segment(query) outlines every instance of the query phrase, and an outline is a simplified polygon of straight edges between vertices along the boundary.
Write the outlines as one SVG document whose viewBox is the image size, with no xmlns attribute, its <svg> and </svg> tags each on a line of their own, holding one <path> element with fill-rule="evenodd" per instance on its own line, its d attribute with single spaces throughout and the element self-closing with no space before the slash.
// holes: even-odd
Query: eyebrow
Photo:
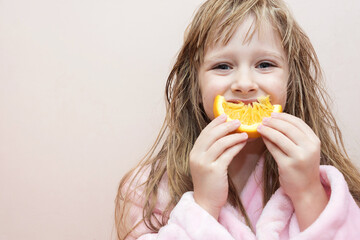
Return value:
<svg viewBox="0 0 360 240">
<path fill-rule="evenodd" d="M 286 60 L 282 55 L 278 53 L 273 51 L 263 50 L 259 50 L 259 52 L 258 50 L 259 54 L 263 54 L 272 56 L 284 62 L 286 62 Z"/>
<path fill-rule="evenodd" d="M 230 51 L 221 51 L 204 58 L 204 62 L 207 62 L 216 61 L 220 58 L 230 58 L 236 56 L 236 54 L 234 52 Z"/>
<path fill-rule="evenodd" d="M 234 52 L 230 51 L 221 51 L 209 56 L 211 57 L 204 58 L 204 63 L 210 63 L 214 61 L 216 61 L 220 58 L 227 58 L 232 57 L 237 55 Z M 255 55 L 266 55 L 271 56 L 283 62 L 284 62 L 288 61 L 280 54 L 274 51 L 267 50 L 263 49 L 260 49 L 255 51 Z"/>
</svg>

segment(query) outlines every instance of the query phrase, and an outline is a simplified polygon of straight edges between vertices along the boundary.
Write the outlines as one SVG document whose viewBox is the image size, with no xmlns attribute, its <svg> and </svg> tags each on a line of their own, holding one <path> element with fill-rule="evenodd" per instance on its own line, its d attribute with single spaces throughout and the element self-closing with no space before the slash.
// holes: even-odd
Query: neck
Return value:
<svg viewBox="0 0 360 240">
<path fill-rule="evenodd" d="M 240 152 L 233 160 L 229 166 L 228 171 L 229 175 L 233 182 L 235 186 L 238 193 L 241 193 L 247 181 L 251 174 L 254 170 L 259 160 L 266 148 L 261 138 L 256 138 L 258 139 L 253 139 L 249 140 L 245 146 Z"/>
</svg>

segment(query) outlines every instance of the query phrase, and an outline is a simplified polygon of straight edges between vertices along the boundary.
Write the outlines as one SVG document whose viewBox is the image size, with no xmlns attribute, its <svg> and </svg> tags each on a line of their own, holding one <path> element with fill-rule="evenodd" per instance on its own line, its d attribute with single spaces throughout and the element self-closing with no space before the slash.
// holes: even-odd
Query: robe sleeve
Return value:
<svg viewBox="0 0 360 240">
<path fill-rule="evenodd" d="M 152 233 L 142 221 L 136 228 L 131 235 L 126 238 L 128 240 L 138 239 L 139 240 L 151 240 L 155 239 L 160 240 L 171 239 L 192 240 L 215 239 L 230 240 L 234 239 L 228 231 L 214 218 L 194 201 L 193 192 L 186 192 L 177 204 L 173 209 L 170 214 L 167 224 L 160 228 L 159 233 Z M 142 219 L 142 207 L 134 201 L 131 207 L 131 219 L 135 222 Z M 158 212 L 158 216 L 160 216 L 161 212 Z"/>
<path fill-rule="evenodd" d="M 334 240 L 353 239 L 360 239 L 360 209 L 350 193 L 346 182 L 339 170 L 332 166 L 320 166 L 320 172 L 323 185 L 329 196 L 330 196 L 329 201 L 326 207 L 314 223 L 302 232 L 299 231 L 299 227 L 295 216 L 293 215 L 290 222 L 289 231 L 290 239 L 296 240 L 315 239 L 330 239 Z"/>
<path fill-rule="evenodd" d="M 126 240 L 153 240 L 151 239 L 164 240 L 171 239 L 192 240 L 215 239 L 230 240 L 234 239 L 227 229 L 205 210 L 195 202 L 192 191 L 184 193 L 178 203 L 172 208 L 170 213 L 166 213 L 165 210 L 170 200 L 168 189 L 167 177 L 164 175 L 158 186 L 157 195 L 157 202 L 153 211 L 153 223 L 165 221 L 167 223 L 160 228 L 158 232 L 155 232 L 146 225 L 143 219 L 143 210 L 146 200 L 144 196 L 145 189 L 144 184 L 150 172 L 149 167 L 137 174 L 134 180 L 126 182 L 122 188 L 123 196 L 127 195 L 126 202 L 127 200 L 126 213 L 125 221 L 119 231 L 122 239 L 126 235 Z M 128 235 L 129 229 L 134 229 Z"/>
</svg>

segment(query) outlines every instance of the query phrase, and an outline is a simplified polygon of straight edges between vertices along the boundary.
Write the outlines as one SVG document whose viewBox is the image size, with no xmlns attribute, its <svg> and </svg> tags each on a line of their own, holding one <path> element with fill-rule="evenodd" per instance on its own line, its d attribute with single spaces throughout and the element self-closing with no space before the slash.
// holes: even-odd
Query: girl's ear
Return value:
<svg viewBox="0 0 360 240">
<path fill-rule="evenodd" d="M 197 90 L 197 95 L 196 93 L 197 97 L 197 102 L 202 105 L 203 103 L 202 99 L 202 95 L 200 83 L 199 77 L 198 76 L 196 80 L 197 82 L 196 86 Z"/>
<path fill-rule="evenodd" d="M 202 105 L 203 104 L 202 97 L 201 93 L 199 93 L 197 98 L 199 99 L 197 99 L 200 104 Z"/>
<path fill-rule="evenodd" d="M 203 104 L 201 91 L 200 90 L 200 85 L 199 87 L 198 85 L 199 89 L 197 96 L 197 99 L 198 103 L 202 105 Z"/>
</svg>

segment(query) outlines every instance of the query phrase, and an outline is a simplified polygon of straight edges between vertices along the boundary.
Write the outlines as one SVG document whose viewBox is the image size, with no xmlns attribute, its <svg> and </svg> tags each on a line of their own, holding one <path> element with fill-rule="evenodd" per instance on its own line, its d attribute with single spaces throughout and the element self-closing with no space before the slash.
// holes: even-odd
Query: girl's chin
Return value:
<svg viewBox="0 0 360 240">
<path fill-rule="evenodd" d="M 248 138 L 247 141 L 248 143 L 259 142 L 263 142 L 262 137 L 257 137 L 259 138 Z"/>
</svg>

